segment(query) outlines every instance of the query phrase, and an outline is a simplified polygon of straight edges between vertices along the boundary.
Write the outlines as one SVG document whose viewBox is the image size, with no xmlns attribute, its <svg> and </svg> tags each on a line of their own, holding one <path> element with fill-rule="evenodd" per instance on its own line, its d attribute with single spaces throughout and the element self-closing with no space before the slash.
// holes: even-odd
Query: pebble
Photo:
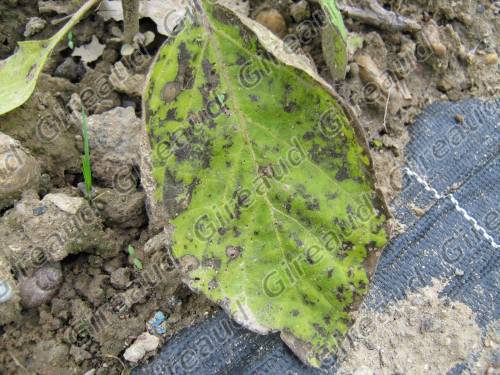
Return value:
<svg viewBox="0 0 500 375">
<path fill-rule="evenodd" d="M 281 37 L 285 36 L 287 32 L 287 26 L 284 18 L 282 14 L 276 9 L 271 8 L 260 11 L 256 17 L 256 21 L 263 25 L 277 35 Z"/>
<path fill-rule="evenodd" d="M 5 281 L 4 280 L 0 280 L 0 303 L 4 303 L 9 301 L 12 298 L 13 294 L 12 289 L 9 284 Z"/>
<path fill-rule="evenodd" d="M 40 268 L 30 277 L 26 278 L 20 282 L 19 287 L 20 291 L 21 303 L 24 307 L 29 308 L 37 307 L 51 300 L 56 293 L 62 281 L 63 277 L 60 266 L 47 264 Z"/>
<path fill-rule="evenodd" d="M 464 25 L 469 26 L 473 23 L 473 18 L 469 14 L 461 12 L 458 17 L 458 18 Z"/>
<path fill-rule="evenodd" d="M 457 268 L 455 271 L 455 275 L 458 276 L 462 276 L 464 275 L 464 271 L 460 269 Z"/>
<path fill-rule="evenodd" d="M 72 57 L 68 57 L 57 67 L 54 73 L 54 76 L 68 79 L 72 82 L 76 82 L 80 80 L 85 73 L 85 69 L 82 64 L 75 62 Z"/>
<path fill-rule="evenodd" d="M 454 118 L 457 123 L 464 123 L 465 119 L 464 119 L 463 115 L 459 114 L 456 114 Z"/>
<path fill-rule="evenodd" d="M 44 29 L 46 27 L 47 23 L 46 21 L 38 17 L 31 17 L 28 21 L 26 25 L 25 30 L 23 34 L 26 37 L 30 37 L 38 33 Z"/>
<path fill-rule="evenodd" d="M 123 355 L 124 359 L 130 362 L 134 362 L 135 363 L 141 360 L 145 355 L 148 352 L 155 350 L 158 346 L 160 342 L 159 338 L 146 332 L 139 335 L 135 341 L 130 347 L 126 349 Z"/>
<path fill-rule="evenodd" d="M 131 45 L 124 43 L 121 47 L 120 52 L 122 56 L 129 56 L 133 54 L 135 50 L 135 48 Z"/>
<path fill-rule="evenodd" d="M 494 52 L 486 55 L 484 59 L 486 65 L 493 65 L 497 63 L 498 61 L 498 55 Z"/>
<path fill-rule="evenodd" d="M 42 215 L 47 211 L 47 207 L 45 206 L 41 206 L 33 208 L 33 214 L 34 216 L 38 216 Z"/>
<path fill-rule="evenodd" d="M 447 50 L 447 48 L 442 43 L 438 42 L 434 43 L 432 43 L 431 46 L 433 50 L 438 57 L 442 57 L 446 56 Z"/>
<path fill-rule="evenodd" d="M 294 20 L 298 23 L 299 23 L 306 19 L 310 18 L 311 15 L 309 6 L 308 2 L 304 0 L 300 0 L 299 2 L 295 3 L 292 4 L 290 8 L 290 13 Z"/>
<path fill-rule="evenodd" d="M 44 202 L 50 202 L 54 204 L 57 208 L 67 213 L 72 215 L 76 215 L 86 204 L 86 202 L 83 198 L 79 197 L 71 197 L 66 194 L 62 193 L 48 193 L 43 199 Z"/>
<path fill-rule="evenodd" d="M 446 56 L 447 52 L 447 48 L 442 42 L 440 36 L 440 30 L 437 24 L 433 20 L 424 26 L 423 33 L 424 37 L 426 41 L 430 45 L 436 56 L 442 58 Z"/>
</svg>

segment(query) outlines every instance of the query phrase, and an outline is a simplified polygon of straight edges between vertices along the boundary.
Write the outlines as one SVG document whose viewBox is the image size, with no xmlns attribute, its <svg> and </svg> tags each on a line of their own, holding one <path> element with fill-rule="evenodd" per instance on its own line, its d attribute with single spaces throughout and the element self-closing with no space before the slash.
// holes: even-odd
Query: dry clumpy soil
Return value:
<svg viewBox="0 0 500 375">
<path fill-rule="evenodd" d="M 98 168 L 95 184 L 109 209 L 98 210 L 108 251 L 102 253 L 91 248 L 68 256 L 61 262 L 63 281 L 56 295 L 47 303 L 37 308 L 23 310 L 20 320 L 0 327 L 0 373 L 5 374 L 81 374 L 94 369 L 98 375 L 119 374 L 131 365 L 123 360 L 123 353 L 146 328 L 146 323 L 159 310 L 167 317 L 165 334 L 160 335 L 162 345 L 177 331 L 192 324 L 216 310 L 204 297 L 193 294 L 183 286 L 178 275 L 164 256 L 164 246 L 154 244 L 161 229 L 148 222 L 141 185 L 131 158 L 92 162 Z M 346 16 L 345 23 L 353 38 L 362 38 L 361 44 L 351 48 L 346 81 L 332 82 L 322 56 L 321 39 L 310 18 L 317 6 L 314 1 L 254 0 L 250 2 L 250 16 L 264 23 L 280 36 L 295 35 L 300 38 L 302 51 L 313 59 L 319 71 L 355 109 L 365 129 L 379 173 L 380 186 L 390 201 L 398 187 L 399 177 L 391 173 L 404 159 L 404 147 L 408 140 L 407 127 L 424 107 L 437 100 L 456 100 L 472 96 L 490 98 L 500 91 L 500 79 L 498 74 L 499 10 L 489 1 L 457 0 L 380 1 L 385 9 L 394 11 L 418 23 L 420 30 L 394 31 L 391 25 L 374 26 L 361 18 Z M 121 43 L 112 40 L 116 29 L 122 25 L 113 21 L 105 22 L 93 13 L 74 29 L 74 43 L 79 46 L 90 43 L 94 35 L 106 46 L 102 55 L 95 62 L 85 63 L 71 55 L 71 50 L 62 42 L 49 61 L 34 96 L 19 109 L 0 118 L 0 130 L 19 141 L 40 163 L 42 169 L 39 195 L 61 192 L 79 196 L 77 186 L 82 180 L 80 158 L 82 147 L 79 127 L 72 125 L 75 105 L 86 92 L 92 92 L 100 99 L 89 108 L 89 116 L 98 116 L 113 110 L 121 115 L 127 111 L 116 107 L 132 108 L 125 114 L 132 121 L 141 116 L 136 87 L 119 87 L 110 83 L 111 67 L 126 61 L 120 54 Z M 468 357 L 480 344 L 480 332 L 469 309 L 464 305 L 439 300 L 436 296 L 441 284 L 437 284 L 396 304 L 381 314 L 360 311 L 360 315 L 377 322 L 369 340 L 361 340 L 354 347 L 345 349 L 348 354 L 341 371 L 357 374 L 382 373 L 429 374 L 442 373 Z M 59 27 L 51 22 L 74 11 L 82 1 L 37 1 L 10 0 L 0 2 L 0 59 L 9 56 L 14 50 L 16 41 L 26 40 L 23 34 L 30 17 L 40 17 L 48 23 L 34 38 L 47 38 Z M 121 204 L 107 172 L 110 166 L 116 169 L 122 168 L 136 185 Z M 140 82 L 164 37 L 158 34 L 142 62 L 129 67 L 136 83 Z M 48 142 L 39 142 L 40 122 L 36 120 L 48 115 L 63 130 Z M 144 266 L 140 271 L 127 252 L 130 243 Z M 142 19 L 141 30 L 157 31 L 151 20 Z M 430 350 L 441 340 L 452 349 Z M 352 6 L 366 9 L 368 1 L 352 1 Z M 490 357 L 482 353 L 482 369 L 488 368 Z M 411 320 L 416 309 L 418 319 Z M 1 210 L 6 215 L 11 206 Z"/>
<path fill-rule="evenodd" d="M 439 294 L 445 285 L 441 280 L 433 280 L 432 286 L 426 287 L 391 305 L 382 313 L 361 309 L 358 313 L 356 322 L 352 328 L 351 334 L 356 336 L 351 340 L 346 340 L 342 357 L 345 358 L 338 373 L 342 375 L 352 374 L 356 375 L 373 374 L 404 374 L 408 375 L 429 374 L 445 374 L 455 366 L 469 361 L 476 373 L 486 373 L 489 367 L 489 363 L 472 363 L 473 354 L 484 353 L 485 357 L 490 350 L 482 345 L 482 331 L 475 321 L 474 314 L 469 307 L 462 303 L 440 298 Z M 496 350 L 499 342 L 495 342 Z"/>
</svg>

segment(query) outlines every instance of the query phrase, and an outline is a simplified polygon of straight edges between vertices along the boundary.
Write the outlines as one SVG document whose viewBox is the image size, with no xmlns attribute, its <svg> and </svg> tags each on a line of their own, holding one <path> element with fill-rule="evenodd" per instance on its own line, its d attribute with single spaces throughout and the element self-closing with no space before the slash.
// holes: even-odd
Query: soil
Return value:
<svg viewBox="0 0 500 375">
<path fill-rule="evenodd" d="M 475 317 L 470 308 L 462 303 L 440 298 L 439 294 L 445 285 L 441 280 L 433 280 L 432 286 L 426 287 L 391 305 L 382 314 L 368 309 L 361 309 L 356 318 L 356 322 L 351 331 L 357 337 L 345 340 L 342 358 L 345 358 L 339 370 L 339 375 L 385 374 L 403 373 L 408 375 L 429 374 L 446 374 L 452 368 L 465 362 L 472 362 L 472 354 L 481 352 L 483 348 L 481 337 L 483 331 L 475 322 Z M 489 363 L 481 363 L 474 369 L 479 373 L 486 373 L 489 367 Z"/>
<path fill-rule="evenodd" d="M 213 313 L 217 308 L 204 298 L 187 290 L 166 256 L 160 228 L 150 220 L 134 158 L 117 158 L 101 164 L 95 183 L 97 187 L 96 196 L 101 196 L 109 209 L 99 209 L 103 239 L 108 250 L 104 253 L 91 248 L 68 255 L 61 262 L 63 283 L 49 302 L 36 308 L 22 310 L 18 319 L 0 327 L 0 373 L 5 374 L 83 374 L 91 370 L 100 375 L 120 374 L 134 366 L 123 359 L 123 353 L 150 325 L 146 324 L 159 310 L 166 316 L 165 333 L 156 335 L 161 339 L 160 346 L 178 331 Z M 404 160 L 404 148 L 409 139 L 407 128 L 424 107 L 437 100 L 457 100 L 467 97 L 491 98 L 499 93 L 498 57 L 500 41 L 499 9 L 488 0 L 459 0 L 452 3 L 446 0 L 382 1 L 384 7 L 414 20 L 422 27 L 422 31 L 396 31 L 370 25 L 359 19 L 345 17 L 345 23 L 352 36 L 362 37 L 363 42 L 358 48 L 352 47 L 346 80 L 333 82 L 323 59 L 320 34 L 312 25 L 311 16 L 318 7 L 316 2 L 277 0 L 251 0 L 250 15 L 254 18 L 278 23 L 276 31 L 282 35 L 295 35 L 300 38 L 302 51 L 315 61 L 318 71 L 354 108 L 366 132 L 378 174 L 379 186 L 390 202 L 401 186 L 398 171 Z M 68 43 L 61 42 L 47 64 L 33 97 L 20 109 L 0 117 L 0 131 L 16 139 L 41 163 L 40 197 L 53 193 L 63 192 L 69 196 L 80 196 L 82 139 L 74 118 L 79 116 L 78 103 L 89 91 L 97 100 L 87 109 L 93 121 L 115 121 L 100 114 L 121 107 L 130 107 L 127 119 L 141 116 L 141 107 L 136 85 L 113 85 L 110 78 L 113 65 L 119 62 L 133 74 L 132 82 L 140 82 L 152 59 L 165 37 L 158 34 L 154 21 L 141 19 L 141 32 L 151 31 L 156 34 L 155 40 L 133 64 L 120 54 L 121 43 L 114 37 L 123 24 L 91 14 L 73 30 L 74 44 L 78 46 L 90 43 L 94 34 L 106 47 L 102 55 L 94 62 L 85 63 L 79 58 L 72 57 Z M 437 282 L 434 286 L 391 307 L 386 314 L 370 317 L 389 323 L 375 327 L 374 347 L 391 349 L 395 346 L 407 350 L 394 357 L 385 357 L 368 345 L 347 349 L 348 356 L 342 369 L 347 373 L 355 372 L 370 358 L 380 364 L 370 368 L 381 373 L 444 373 L 478 344 L 480 333 L 467 306 L 440 301 L 436 295 L 441 283 Z M 81 2 L 38 1 L 45 12 L 40 13 L 34 0 L 0 0 L 0 60 L 14 52 L 16 41 L 26 40 L 23 34 L 30 17 L 41 17 L 48 25 L 32 38 L 48 38 L 59 26 L 55 21 L 76 9 Z M 428 352 L 437 333 L 429 332 L 423 336 L 416 325 L 402 328 L 406 312 L 414 309 L 414 298 L 420 298 L 425 307 L 419 313 L 439 314 L 442 318 L 440 332 L 458 332 L 458 336 L 449 338 L 464 346 L 448 353 Z M 117 193 L 118 187 L 108 173 L 110 166 L 124 172 L 133 187 L 123 196 Z M 393 330 L 396 342 L 389 342 L 385 329 Z M 353 6 L 366 7 L 363 1 L 353 1 Z M 415 339 L 398 334 L 402 329 Z M 2 214 L 8 215 L 11 206 L 2 209 Z M 404 318 L 391 319 L 396 312 Z M 101 147 L 110 147 L 105 138 Z M 489 368 L 488 359 L 484 359 L 484 368 Z M 155 355 L 152 350 L 142 360 Z M 131 256 L 129 244 L 135 249 Z"/>
</svg>

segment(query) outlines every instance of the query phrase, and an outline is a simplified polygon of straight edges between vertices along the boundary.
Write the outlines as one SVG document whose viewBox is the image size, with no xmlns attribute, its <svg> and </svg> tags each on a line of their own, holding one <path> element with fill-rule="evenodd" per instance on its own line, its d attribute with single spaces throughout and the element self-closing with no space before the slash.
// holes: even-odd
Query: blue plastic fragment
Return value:
<svg viewBox="0 0 500 375">
<path fill-rule="evenodd" d="M 47 207 L 45 206 L 41 206 L 39 207 L 35 207 L 33 210 L 33 214 L 34 216 L 38 216 L 42 215 L 47 211 Z"/>
<path fill-rule="evenodd" d="M 166 319 L 164 314 L 160 311 L 156 312 L 153 318 L 148 321 L 148 323 L 152 330 L 159 334 L 164 334 L 166 333 L 166 329 L 165 325 Z"/>
</svg>

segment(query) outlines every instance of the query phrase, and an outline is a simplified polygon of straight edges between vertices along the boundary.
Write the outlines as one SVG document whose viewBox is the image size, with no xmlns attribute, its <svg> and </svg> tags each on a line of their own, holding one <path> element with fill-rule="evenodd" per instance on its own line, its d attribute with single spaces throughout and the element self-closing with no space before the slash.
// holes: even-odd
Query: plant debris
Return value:
<svg viewBox="0 0 500 375">
<path fill-rule="evenodd" d="M 88 44 L 75 48 L 71 56 L 80 57 L 84 63 L 90 63 L 95 61 L 99 59 L 102 55 L 106 46 L 100 43 L 97 37 L 92 35 L 92 41 Z"/>
</svg>

